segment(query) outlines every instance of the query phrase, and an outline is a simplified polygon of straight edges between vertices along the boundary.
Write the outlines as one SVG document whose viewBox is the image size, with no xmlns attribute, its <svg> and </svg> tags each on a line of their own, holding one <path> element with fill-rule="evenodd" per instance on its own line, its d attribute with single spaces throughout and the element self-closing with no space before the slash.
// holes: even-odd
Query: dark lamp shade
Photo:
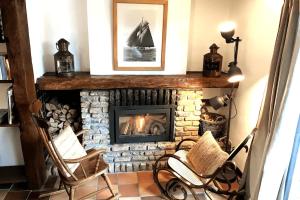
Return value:
<svg viewBox="0 0 300 200">
<path fill-rule="evenodd" d="M 224 32 L 226 31 L 221 31 L 221 35 L 226 41 L 227 42 L 231 41 L 232 37 L 234 36 L 235 30 L 234 29 L 229 31 Z"/>
<path fill-rule="evenodd" d="M 217 96 L 212 98 L 207 101 L 209 101 L 209 105 L 213 107 L 216 111 L 217 110 L 222 107 L 226 106 L 230 98 L 226 93 L 224 96 Z"/>
<path fill-rule="evenodd" d="M 228 82 L 233 83 L 239 82 L 243 80 L 244 80 L 245 77 L 244 76 L 242 73 L 241 69 L 235 65 L 231 65 L 228 72 Z"/>
</svg>

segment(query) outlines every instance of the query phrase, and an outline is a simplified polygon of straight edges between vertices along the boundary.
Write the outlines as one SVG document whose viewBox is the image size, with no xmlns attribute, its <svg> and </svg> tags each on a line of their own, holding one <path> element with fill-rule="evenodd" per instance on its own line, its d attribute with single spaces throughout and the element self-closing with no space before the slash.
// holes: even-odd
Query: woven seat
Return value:
<svg viewBox="0 0 300 200">
<path fill-rule="evenodd" d="M 70 127 L 65 128 L 54 140 L 48 132 L 48 125 L 41 112 L 42 104 L 39 100 L 35 100 L 29 108 L 32 114 L 33 121 L 35 122 L 38 132 L 43 143 L 53 161 L 54 165 L 57 167 L 61 182 L 59 190 L 52 191 L 45 194 L 40 195 L 40 198 L 51 195 L 57 194 L 66 191 L 69 197 L 69 200 L 73 200 L 75 191 L 79 186 L 100 176 L 104 179 L 107 187 L 92 192 L 79 199 L 88 199 L 107 188 L 112 195 L 106 199 L 116 199 L 120 196 L 113 192 L 111 183 L 106 173 L 108 166 L 108 164 L 104 162 L 102 155 L 106 150 L 91 150 L 86 152 L 80 144 L 77 137 L 83 134 L 84 130 L 75 135 L 73 131 Z M 63 185 L 66 190 L 61 190 L 61 185 Z"/>
</svg>

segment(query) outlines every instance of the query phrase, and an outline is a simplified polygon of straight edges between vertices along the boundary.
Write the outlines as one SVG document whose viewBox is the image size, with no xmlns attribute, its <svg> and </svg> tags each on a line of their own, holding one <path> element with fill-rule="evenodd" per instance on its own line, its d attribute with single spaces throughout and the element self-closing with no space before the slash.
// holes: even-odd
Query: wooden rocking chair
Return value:
<svg viewBox="0 0 300 200">
<path fill-rule="evenodd" d="M 40 136 L 42 140 L 44 145 L 58 170 L 60 178 L 60 185 L 58 190 L 41 195 L 40 197 L 58 194 L 65 191 L 61 189 L 62 184 L 69 197 L 69 200 L 73 200 L 75 190 L 81 185 L 86 183 L 99 176 L 101 176 L 104 180 L 107 185 L 107 187 L 97 190 L 82 197 L 79 199 L 85 199 L 89 198 L 106 189 L 109 189 L 111 196 L 106 199 L 116 199 L 120 196 L 113 192 L 112 186 L 110 181 L 106 173 L 108 166 L 101 157 L 105 150 L 93 150 L 85 153 L 83 148 L 77 139 L 78 136 L 82 135 L 84 131 L 79 132 L 75 135 L 70 127 L 72 133 L 66 133 L 72 135 L 65 135 L 68 140 L 72 140 L 73 135 L 77 141 L 75 141 L 73 137 L 73 142 L 70 148 L 80 148 L 74 150 L 80 152 L 73 152 L 73 155 L 82 155 L 84 156 L 73 158 L 75 157 L 67 158 L 63 155 L 60 154 L 61 150 L 55 142 L 51 135 L 48 132 L 48 125 L 43 117 L 41 112 L 42 104 L 39 100 L 35 100 L 32 104 L 29 109 L 31 111 L 33 120 L 37 127 Z M 64 143 L 62 147 L 63 149 L 66 145 Z M 68 153 L 70 153 L 70 149 L 67 149 Z M 62 143 L 66 141 L 58 141 Z"/>
<path fill-rule="evenodd" d="M 207 173 L 202 173 L 197 170 L 194 163 L 192 163 L 188 156 L 188 152 L 192 151 L 194 146 L 203 144 L 207 146 L 196 152 L 195 151 L 193 156 L 197 158 L 196 164 L 203 162 L 204 163 L 210 163 L 206 160 L 212 159 L 209 157 L 218 157 L 218 155 L 204 155 L 203 150 L 205 151 L 212 152 L 206 144 L 207 142 L 203 136 L 197 141 L 190 139 L 182 140 L 177 146 L 175 154 L 167 154 L 159 158 L 154 165 L 153 170 L 153 175 L 155 183 L 157 184 L 161 192 L 167 199 L 174 200 L 184 200 L 188 198 L 188 191 L 193 195 L 194 199 L 198 200 L 199 196 L 196 194 L 195 189 L 202 189 L 205 195 L 210 199 L 212 199 L 209 194 L 215 193 L 224 197 L 222 198 L 231 199 L 244 196 L 244 191 L 238 188 L 234 189 L 231 187 L 233 182 L 238 183 L 242 174 L 233 161 L 233 158 L 244 148 L 248 151 L 248 144 L 252 142 L 256 129 L 254 129 L 230 155 L 224 152 L 220 148 L 218 153 L 227 154 L 224 160 L 218 158 L 214 159 L 220 163 L 214 167 L 210 166 Z M 196 143 L 189 151 L 183 144 L 188 141 L 191 141 Z M 212 140 L 218 145 L 211 134 L 210 132 L 207 140 Z M 160 176 L 160 173 L 167 175 L 168 179 L 166 181 L 166 177 Z"/>
</svg>

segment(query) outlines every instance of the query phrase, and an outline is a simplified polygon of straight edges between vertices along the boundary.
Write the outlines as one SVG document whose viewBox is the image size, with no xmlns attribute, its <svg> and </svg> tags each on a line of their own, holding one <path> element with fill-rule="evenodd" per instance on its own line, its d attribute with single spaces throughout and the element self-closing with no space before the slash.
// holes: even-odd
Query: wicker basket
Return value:
<svg viewBox="0 0 300 200">
<path fill-rule="evenodd" d="M 207 131 L 211 131 L 214 137 L 217 138 L 222 137 L 224 134 L 225 129 L 226 125 L 226 121 L 227 121 L 224 115 L 222 115 L 215 113 L 208 112 L 207 108 L 206 107 L 202 107 L 201 109 L 200 122 L 200 131 L 201 135 L 203 134 Z"/>
</svg>

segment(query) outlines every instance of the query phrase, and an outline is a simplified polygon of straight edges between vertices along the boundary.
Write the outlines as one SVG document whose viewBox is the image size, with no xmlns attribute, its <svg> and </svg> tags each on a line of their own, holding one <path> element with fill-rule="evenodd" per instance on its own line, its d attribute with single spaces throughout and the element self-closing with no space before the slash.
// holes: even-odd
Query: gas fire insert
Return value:
<svg viewBox="0 0 300 200">
<path fill-rule="evenodd" d="M 133 143 L 146 142 L 169 141 L 174 141 L 174 105 L 145 105 L 143 106 L 113 106 L 110 111 L 110 129 L 111 143 Z"/>
</svg>

